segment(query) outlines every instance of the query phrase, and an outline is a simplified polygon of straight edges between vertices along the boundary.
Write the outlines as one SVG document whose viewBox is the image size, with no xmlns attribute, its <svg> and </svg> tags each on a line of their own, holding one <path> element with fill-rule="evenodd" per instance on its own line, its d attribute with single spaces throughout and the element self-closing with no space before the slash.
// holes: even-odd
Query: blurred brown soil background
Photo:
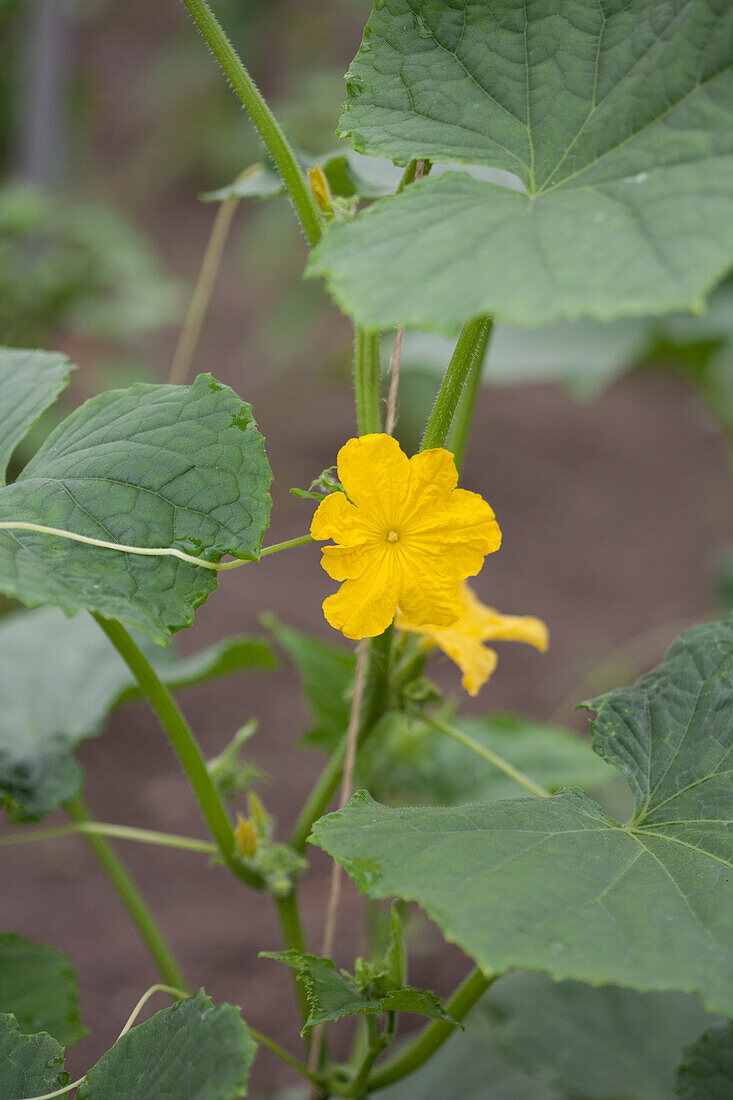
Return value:
<svg viewBox="0 0 733 1100">
<path fill-rule="evenodd" d="M 545 656 L 523 646 L 501 645 L 498 671 L 476 701 L 464 700 L 466 711 L 507 710 L 543 719 L 551 715 L 582 730 L 587 720 L 569 705 L 607 686 L 589 673 L 616 647 L 655 628 L 666 628 L 638 644 L 632 660 L 618 654 L 618 678 L 656 662 L 679 626 L 712 610 L 709 588 L 715 554 L 732 539 L 729 474 L 723 442 L 707 412 L 685 384 L 659 371 L 636 372 L 590 401 L 580 402 L 556 386 L 540 385 L 482 390 L 462 483 L 489 499 L 503 528 L 503 547 L 489 559 L 475 587 L 483 598 L 506 612 L 540 615 L 549 625 L 552 646 Z M 295 334 L 285 355 L 277 322 L 265 323 L 279 290 L 291 296 L 306 252 L 298 243 L 285 254 L 280 271 L 264 273 L 268 229 L 279 219 L 278 240 L 297 231 L 283 203 L 278 218 L 241 206 L 193 365 L 228 383 L 253 404 L 275 474 L 272 543 L 307 531 L 312 506 L 289 495 L 335 461 L 336 450 L 355 430 L 348 376 L 348 324 L 318 300 L 317 286 L 302 292 L 315 302 L 317 322 Z M 109 883 L 80 839 L 3 849 L 0 859 L 0 926 L 67 951 L 78 970 L 84 1019 L 93 1032 L 68 1056 L 71 1073 L 80 1074 L 107 1048 L 156 972 Z M 196 855 L 127 844 L 119 847 L 182 961 L 189 984 L 242 1006 L 246 1021 L 298 1051 L 298 1028 L 286 969 L 256 954 L 280 946 L 272 905 Z M 171 269 L 191 289 L 215 211 L 196 199 L 196 191 L 226 181 L 193 169 L 146 197 L 139 172 L 125 178 L 133 142 L 155 164 L 155 128 L 147 125 L 134 84 L 146 55 L 186 24 L 174 4 L 109 5 L 107 18 L 82 28 L 75 52 L 106 98 L 94 108 L 92 148 L 99 174 L 94 191 L 135 215 Z M 284 839 L 323 760 L 294 746 L 309 720 L 294 673 L 284 659 L 279 673 L 243 675 L 182 694 L 180 700 L 208 756 L 215 755 L 250 716 L 260 723 L 247 754 L 271 779 L 259 789 Z M 198 811 L 163 734 L 142 702 L 116 713 L 105 733 L 82 748 L 89 806 L 102 820 L 204 836 Z M 321 570 L 317 547 L 305 546 L 221 577 L 221 589 L 197 614 L 195 628 L 178 639 L 186 653 L 233 633 L 262 633 L 257 616 L 269 609 L 285 622 L 336 643 L 319 607 L 333 585 Z M 440 947 L 438 934 L 424 937 L 411 961 L 410 980 L 441 992 L 450 991 L 468 967 L 459 951 Z M 302 888 L 304 922 L 312 949 L 319 950 L 328 874 L 328 860 L 314 852 Z M 94 345 L 62 330 L 54 342 L 80 364 L 73 386 L 74 400 L 108 385 Z M 348 887 L 340 908 L 338 961 L 347 966 L 364 946 L 362 903 Z M 330 19 L 329 50 L 343 72 L 358 43 L 359 4 L 344 12 L 322 5 Z M 250 1096 L 294 1081 L 294 1074 L 265 1051 L 259 1051 Z M 266 90 L 280 95 L 288 62 L 266 36 L 260 45 L 260 75 Z M 159 381 L 165 378 L 177 336 L 172 326 L 141 345 Z M 459 675 L 451 665 L 434 657 L 430 669 L 443 688 L 458 691 Z M 240 116 L 243 168 L 253 149 L 246 118 Z M 278 4 L 282 20 L 301 19 L 297 4 Z M 157 159 L 164 166 L 166 133 L 160 132 Z"/>
</svg>

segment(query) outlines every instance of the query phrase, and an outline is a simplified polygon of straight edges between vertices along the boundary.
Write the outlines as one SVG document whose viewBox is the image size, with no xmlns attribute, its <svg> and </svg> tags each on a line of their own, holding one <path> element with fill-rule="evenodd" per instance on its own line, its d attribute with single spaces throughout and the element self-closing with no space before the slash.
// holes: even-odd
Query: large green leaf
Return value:
<svg viewBox="0 0 733 1100">
<path fill-rule="evenodd" d="M 71 367 L 65 356 L 59 353 L 0 348 L 0 420 L 2 431 L 0 438 L 0 486 L 4 484 L 7 465 L 17 444 L 22 440 L 30 428 L 66 385 Z"/>
<path fill-rule="evenodd" d="M 0 1013 L 13 1013 L 22 1033 L 47 1032 L 66 1048 L 81 1039 L 88 1032 L 81 1021 L 77 996 L 77 983 L 73 967 L 67 956 L 55 948 L 34 943 L 11 933 L 0 933 Z"/>
<path fill-rule="evenodd" d="M 419 721 L 402 714 L 390 714 L 377 728 L 363 751 L 360 772 L 365 784 L 376 797 L 387 802 L 457 804 L 474 801 L 514 798 L 518 792 L 516 782 L 448 737 Z M 455 726 L 551 791 L 570 785 L 597 787 L 614 778 L 615 774 L 592 750 L 589 742 L 570 731 L 513 715 L 495 714 L 481 717 L 454 719 Z"/>
<path fill-rule="evenodd" d="M 421 182 L 371 206 L 351 225 L 332 225 L 312 257 L 311 272 L 328 276 L 330 289 L 345 311 L 371 330 L 400 325 L 449 332 L 481 312 L 525 326 L 587 316 L 601 319 L 701 308 L 706 292 L 725 274 L 733 258 L 733 9 L 727 0 L 635 0 L 623 4 L 581 0 L 384 0 L 376 5 L 347 78 L 348 98 L 340 127 L 360 151 L 386 156 L 484 164 L 510 172 L 523 182 L 525 194 L 456 172 Z"/>
<path fill-rule="evenodd" d="M 135 1027 L 118 1041 L 88 1073 L 77 1094 L 79 1100 L 184 1100 L 236 1100 L 245 1095 L 250 1068 L 257 1048 L 242 1019 L 238 1008 L 225 1004 L 214 1006 L 202 990 L 195 995 L 159 1012 L 149 1020 Z"/>
<path fill-rule="evenodd" d="M 251 409 L 230 389 L 201 374 L 191 386 L 137 385 L 103 394 L 85 403 L 53 432 L 13 484 L 0 490 L 0 520 L 33 522 L 108 541 L 143 547 L 172 547 L 217 563 L 225 554 L 256 561 L 269 520 L 271 472 Z M 70 612 L 85 608 L 141 629 L 160 641 L 192 622 L 194 611 L 217 586 L 216 572 L 169 557 L 148 557 L 89 546 L 47 534 L 0 530 L 0 590 L 30 605 L 53 603 Z"/>
<path fill-rule="evenodd" d="M 678 1068 L 675 1095 L 684 1100 L 729 1100 L 733 1093 L 733 1024 L 729 1023 L 725 1026 L 708 1030 L 686 1050 L 684 1060 Z"/>
<path fill-rule="evenodd" d="M 677 990 L 698 993 L 709 1010 L 733 1015 L 733 859 L 731 762 L 733 755 L 733 615 L 721 621 L 693 628 L 676 641 L 661 666 L 632 686 L 595 701 L 594 747 L 628 777 L 638 810 L 626 826 L 619 825 L 581 790 L 565 791 L 545 799 L 523 799 L 450 808 L 387 808 L 376 803 L 364 791 L 354 796 L 347 807 L 316 822 L 312 839 L 337 859 L 365 892 L 376 898 L 396 896 L 419 902 L 451 941 L 458 943 L 488 973 L 502 973 L 512 967 L 542 969 L 554 977 L 615 984 L 645 991 Z"/>
<path fill-rule="evenodd" d="M 505 976 L 493 986 L 476 1011 L 487 1018 L 490 1049 L 520 1069 L 531 1073 L 546 1086 L 560 1089 L 577 1100 L 616 1100 L 620 1097 L 632 1097 L 636 1100 L 669 1100 L 673 1090 L 674 1072 L 681 1048 L 716 1020 L 704 1012 L 696 998 L 676 993 L 641 993 L 612 986 L 595 987 L 576 982 L 555 982 L 538 973 L 524 972 Z"/>
<path fill-rule="evenodd" d="M 374 1095 L 387 1100 L 447 1100 L 454 1097 L 461 1100 L 561 1100 L 563 1093 L 547 1086 L 525 1072 L 510 1065 L 491 1050 L 492 1024 L 481 1005 L 472 1011 L 466 1021 L 465 1031 L 456 1030 L 435 1055 L 408 1077 Z"/>
<path fill-rule="evenodd" d="M 327 1022 L 334 1022 L 348 1016 L 381 1014 L 391 1011 L 412 1013 L 455 1023 L 443 1008 L 440 998 L 433 993 L 408 986 L 391 989 L 375 997 L 360 992 L 354 979 L 343 971 L 339 971 L 331 960 L 292 950 L 279 952 L 263 952 L 260 956 L 283 962 L 294 970 L 304 982 L 310 1012 L 303 1031 Z"/>
<path fill-rule="evenodd" d="M 69 619 L 58 608 L 40 608 L 6 615 L 0 622 L 0 762 L 0 804 L 5 802 L 17 819 L 36 820 L 79 793 L 83 775 L 73 753 L 80 741 L 99 732 L 107 715 L 118 703 L 136 696 L 137 690 L 129 670 L 95 622 L 85 613 Z M 182 687 L 248 668 L 267 669 L 276 665 L 268 644 L 260 639 L 235 637 L 187 657 L 179 657 L 173 648 L 161 649 L 143 634 L 135 637 L 162 679 L 171 687 Z"/>
<path fill-rule="evenodd" d="M 63 1087 L 70 1081 L 70 1076 L 64 1069 L 64 1051 L 57 1041 L 46 1033 L 27 1035 L 22 1033 L 14 1016 L 10 1014 L 0 1014 L 0 1100 L 23 1100 L 50 1092 Z"/>
</svg>

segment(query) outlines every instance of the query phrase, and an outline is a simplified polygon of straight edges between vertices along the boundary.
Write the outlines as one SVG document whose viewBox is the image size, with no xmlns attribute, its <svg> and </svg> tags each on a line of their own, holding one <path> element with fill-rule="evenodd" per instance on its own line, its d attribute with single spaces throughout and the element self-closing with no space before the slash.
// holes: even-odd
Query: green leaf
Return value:
<svg viewBox="0 0 733 1100">
<path fill-rule="evenodd" d="M 633 686 L 594 702 L 600 713 L 594 724 L 594 748 L 628 777 L 638 810 L 627 826 L 618 824 L 580 790 L 564 791 L 545 799 L 523 799 L 450 808 L 386 808 L 361 791 L 346 808 L 316 822 L 312 839 L 341 863 L 363 891 L 376 898 L 396 896 L 419 902 L 451 941 L 462 947 L 486 973 L 500 974 L 512 967 L 540 969 L 559 979 L 574 978 L 594 984 L 611 983 L 644 991 L 676 990 L 698 993 L 709 1010 L 733 1015 L 733 856 L 730 822 L 733 817 L 733 617 L 694 628 L 679 638 L 660 667 Z"/>
<path fill-rule="evenodd" d="M 12 1013 L 22 1033 L 47 1032 L 66 1048 L 83 1038 L 88 1032 L 81 1021 L 77 996 L 77 982 L 73 967 L 67 956 L 55 948 L 37 944 L 10 933 L 0 933 L 0 1013 Z"/>
<path fill-rule="evenodd" d="M 433 993 L 406 986 L 390 990 L 378 996 L 370 996 L 359 991 L 354 978 L 343 971 L 338 971 L 331 959 L 318 957 L 293 950 L 278 952 L 263 952 L 260 957 L 268 958 L 283 962 L 294 970 L 304 980 L 310 1013 L 302 1032 L 317 1025 L 338 1020 L 348 1016 L 385 1013 L 389 1011 L 401 1011 L 457 1023 L 444 1010 L 440 999 Z"/>
<path fill-rule="evenodd" d="M 635 798 L 635 813 L 631 823 L 635 833 L 649 839 L 654 852 L 659 848 L 654 839 L 661 832 L 663 840 L 676 843 L 692 853 L 703 854 L 724 864 L 732 857 L 730 831 L 726 829 L 733 815 L 733 614 L 720 620 L 690 628 L 671 646 L 662 664 L 627 688 L 620 688 L 582 705 L 598 713 L 592 724 L 594 750 L 624 775 Z M 670 855 L 670 848 L 661 848 L 661 854 Z"/>
<path fill-rule="evenodd" d="M 561 1100 L 564 1094 L 547 1086 L 523 1071 L 512 1066 L 495 1054 L 491 1048 L 491 1022 L 481 1003 L 466 1018 L 464 1031 L 456 1029 L 445 1044 L 425 1063 L 416 1071 L 401 1081 L 380 1091 L 377 1095 L 385 1100 L 425 1100 L 429 1098 L 456 1098 L 462 1100 Z"/>
<path fill-rule="evenodd" d="M 708 1030 L 685 1051 L 685 1059 L 678 1068 L 675 1093 L 682 1100 L 728 1100 L 733 1094 L 733 1023 L 725 1026 Z"/>
<path fill-rule="evenodd" d="M 517 783 L 451 739 L 419 721 L 402 714 L 390 714 L 383 719 L 362 755 L 367 758 L 361 772 L 365 784 L 377 798 L 389 802 L 452 805 L 473 801 L 513 798 L 518 794 Z M 453 724 L 549 790 L 555 791 L 564 786 L 598 787 L 616 775 L 592 750 L 589 742 L 569 731 L 512 715 L 495 714 L 477 718 L 457 718 Z"/>
<path fill-rule="evenodd" d="M 202 990 L 194 996 L 178 1002 L 135 1027 L 117 1042 L 88 1073 L 77 1094 L 78 1100 L 152 1100 L 235 1100 L 245 1095 L 250 1068 L 257 1048 L 242 1019 L 238 1008 L 225 1004 L 214 1006 Z"/>
<path fill-rule="evenodd" d="M 14 1016 L 9 1014 L 0 1014 L 0 1100 L 25 1100 L 63 1087 L 71 1080 L 70 1076 L 64 1069 L 64 1050 L 55 1039 L 45 1033 L 27 1035 L 22 1033 Z"/>
<path fill-rule="evenodd" d="M 318 164 L 327 178 L 332 194 L 347 198 L 372 199 L 395 192 L 403 172 L 388 159 L 364 156 L 346 147 L 315 156 L 296 149 L 296 158 L 304 172 Z M 238 176 L 231 184 L 219 189 L 203 193 L 200 197 L 204 202 L 225 201 L 232 198 L 252 198 L 261 199 L 286 193 L 280 176 L 272 161 L 267 157 L 261 162 L 253 165 Z"/>
<path fill-rule="evenodd" d="M 232 390 L 201 374 L 191 386 L 139 385 L 102 394 L 85 403 L 52 433 L 15 482 L 0 491 L 0 521 L 29 521 L 108 541 L 143 547 L 172 547 L 216 563 L 227 553 L 244 560 L 257 560 L 269 521 L 271 472 L 251 410 Z M 169 557 L 147 557 L 89 546 L 46 534 L 0 530 L 0 590 L 31 606 L 51 602 L 70 612 L 85 608 L 143 630 L 159 641 L 192 622 L 194 611 L 217 586 L 216 572 Z"/>
<path fill-rule="evenodd" d="M 355 664 L 354 654 L 343 648 L 332 646 L 282 624 L 270 613 L 260 617 L 262 622 L 294 662 L 300 678 L 307 703 L 315 721 L 314 726 L 303 736 L 302 743 L 331 753 L 345 733 L 348 725 L 351 704 L 349 694 L 352 689 Z"/>
<path fill-rule="evenodd" d="M 696 998 L 677 993 L 641 993 L 612 986 L 593 987 L 576 982 L 554 982 L 539 973 L 526 972 L 508 975 L 493 986 L 476 1011 L 486 1017 L 490 1050 L 520 1069 L 530 1073 L 543 1083 L 581 1100 L 616 1100 L 620 1097 L 632 1097 L 636 1100 L 669 1100 L 673 1090 L 674 1072 L 681 1048 L 715 1020 L 703 1012 Z"/>
<path fill-rule="evenodd" d="M 63 354 L 53 352 L 20 350 L 0 347 L 0 421 L 2 425 L 2 436 L 0 440 L 0 486 L 5 484 L 6 469 L 14 450 L 40 416 L 66 386 L 71 366 Z"/>
<path fill-rule="evenodd" d="M 7 615 L 0 620 L 0 650 L 4 655 L 0 668 L 0 803 L 5 802 L 17 820 L 36 820 L 75 796 L 82 786 L 82 773 L 72 754 L 82 740 L 99 732 L 113 707 L 139 694 L 129 670 L 95 622 L 85 613 L 69 619 L 57 608 L 41 608 Z M 188 657 L 179 657 L 173 648 L 163 650 L 141 634 L 136 640 L 163 680 L 171 687 L 179 688 L 248 668 L 269 669 L 276 664 L 269 646 L 261 640 L 235 637 Z"/>
<path fill-rule="evenodd" d="M 550 0 L 542 4 L 456 0 L 386 0 L 376 5 L 347 78 L 348 99 L 340 125 L 359 151 L 398 158 L 426 157 L 435 162 L 464 161 L 505 170 L 522 181 L 525 193 L 453 172 L 420 182 L 373 205 L 348 226 L 332 225 L 313 255 L 309 271 L 326 276 L 332 293 L 344 310 L 368 330 L 404 326 L 449 332 L 480 313 L 527 327 L 590 316 L 600 320 L 701 308 L 707 291 L 727 272 L 733 258 L 733 73 L 730 68 L 733 9 L 721 0 L 639 0 L 605 9 L 593 0 Z"/>
</svg>

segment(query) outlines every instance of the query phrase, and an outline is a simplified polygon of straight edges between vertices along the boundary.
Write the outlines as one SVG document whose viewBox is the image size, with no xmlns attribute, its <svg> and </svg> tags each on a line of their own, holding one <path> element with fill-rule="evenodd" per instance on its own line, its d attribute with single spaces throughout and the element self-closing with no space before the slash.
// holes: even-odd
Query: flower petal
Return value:
<svg viewBox="0 0 733 1100">
<path fill-rule="evenodd" d="M 401 525 L 411 524 L 417 516 L 421 516 L 437 504 L 444 505 L 447 497 L 459 482 L 453 454 L 445 449 L 431 449 L 417 453 L 409 460 L 410 474 L 408 490 L 399 519 Z"/>
<path fill-rule="evenodd" d="M 326 540 L 331 539 L 345 546 L 359 546 L 373 536 L 356 507 L 348 500 L 344 493 L 338 491 L 330 494 L 321 502 L 315 512 L 311 523 L 310 534 L 315 540 Z"/>
<path fill-rule="evenodd" d="M 458 666 L 463 674 L 461 684 L 470 696 L 475 696 L 493 673 L 498 663 L 498 656 L 495 651 L 470 638 L 448 629 L 441 638 L 441 648 Z"/>
<path fill-rule="evenodd" d="M 359 578 L 368 566 L 372 548 L 367 546 L 347 547 L 328 546 L 323 548 L 321 564 L 326 573 L 334 580 L 340 581 Z"/>
<path fill-rule="evenodd" d="M 373 433 L 349 440 L 339 451 L 337 465 L 339 478 L 350 500 L 377 525 L 389 527 L 393 525 L 407 493 L 410 476 L 410 462 L 395 439 L 384 434 Z"/>
<path fill-rule="evenodd" d="M 541 620 L 531 617 L 506 616 L 482 604 L 468 584 L 461 585 L 462 617 L 446 628 L 433 624 L 418 623 L 404 613 L 404 601 L 400 600 L 400 608 L 396 620 L 397 629 L 419 633 L 427 650 L 437 645 L 457 664 L 463 673 L 462 684 L 469 694 L 476 695 L 495 669 L 498 659 L 495 651 L 481 644 L 488 640 L 513 640 L 529 643 L 544 651 L 548 643 L 548 629 Z"/>
<path fill-rule="evenodd" d="M 436 550 L 440 547 L 454 547 L 458 544 L 469 545 L 484 555 L 496 551 L 501 544 L 501 532 L 491 507 L 479 494 L 461 489 L 454 489 L 442 505 L 419 511 L 415 516 L 406 535 L 412 541 L 419 538 L 422 545 L 431 546 Z"/>
<path fill-rule="evenodd" d="M 463 613 L 461 586 L 462 575 L 456 573 L 451 564 L 444 559 L 414 554 L 404 549 L 399 552 L 400 580 L 399 604 L 401 613 L 418 627 L 428 624 L 439 626 L 450 626 L 458 620 Z"/>
<path fill-rule="evenodd" d="M 548 630 L 544 622 L 537 618 L 526 616 L 512 616 L 504 615 L 492 608 L 484 608 L 480 630 L 483 641 L 496 640 L 509 640 L 522 642 L 533 645 L 539 650 L 543 652 L 547 649 L 549 641 Z"/>
<path fill-rule="evenodd" d="M 367 562 L 364 571 L 358 578 L 345 580 L 337 592 L 326 599 L 323 604 L 324 615 L 331 626 L 353 640 L 380 635 L 390 625 L 395 613 L 399 588 L 399 580 L 395 566 L 395 555 L 388 548 L 365 551 Z"/>
</svg>

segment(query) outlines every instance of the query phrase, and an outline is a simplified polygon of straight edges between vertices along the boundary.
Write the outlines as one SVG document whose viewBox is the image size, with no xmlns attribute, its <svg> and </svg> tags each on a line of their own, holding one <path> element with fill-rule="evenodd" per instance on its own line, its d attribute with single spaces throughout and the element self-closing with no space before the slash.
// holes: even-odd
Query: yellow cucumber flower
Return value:
<svg viewBox="0 0 733 1100">
<path fill-rule="evenodd" d="M 487 641 L 510 640 L 528 643 L 543 651 L 547 650 L 549 636 L 546 624 L 537 618 L 504 615 L 480 602 L 467 583 L 462 588 L 463 610 L 460 618 L 452 625 L 447 627 L 417 624 L 399 611 L 395 624 L 400 630 L 422 634 L 424 648 L 431 649 L 436 645 L 456 663 L 463 673 L 462 685 L 470 695 L 475 696 L 494 671 L 498 660 L 497 652 L 481 644 Z"/>
<path fill-rule="evenodd" d="M 449 626 L 462 615 L 461 581 L 480 572 L 485 555 L 499 548 L 502 536 L 492 510 L 479 494 L 456 488 L 458 477 L 452 453 L 442 449 L 426 450 L 408 459 L 395 439 L 377 432 L 349 440 L 338 453 L 338 475 L 346 494 L 336 492 L 323 499 L 312 520 L 311 535 L 318 540 L 333 539 L 336 545 L 323 548 L 322 565 L 330 577 L 344 584 L 323 602 L 323 611 L 329 624 L 353 640 L 380 635 L 391 624 L 398 606 L 411 623 Z"/>
</svg>

